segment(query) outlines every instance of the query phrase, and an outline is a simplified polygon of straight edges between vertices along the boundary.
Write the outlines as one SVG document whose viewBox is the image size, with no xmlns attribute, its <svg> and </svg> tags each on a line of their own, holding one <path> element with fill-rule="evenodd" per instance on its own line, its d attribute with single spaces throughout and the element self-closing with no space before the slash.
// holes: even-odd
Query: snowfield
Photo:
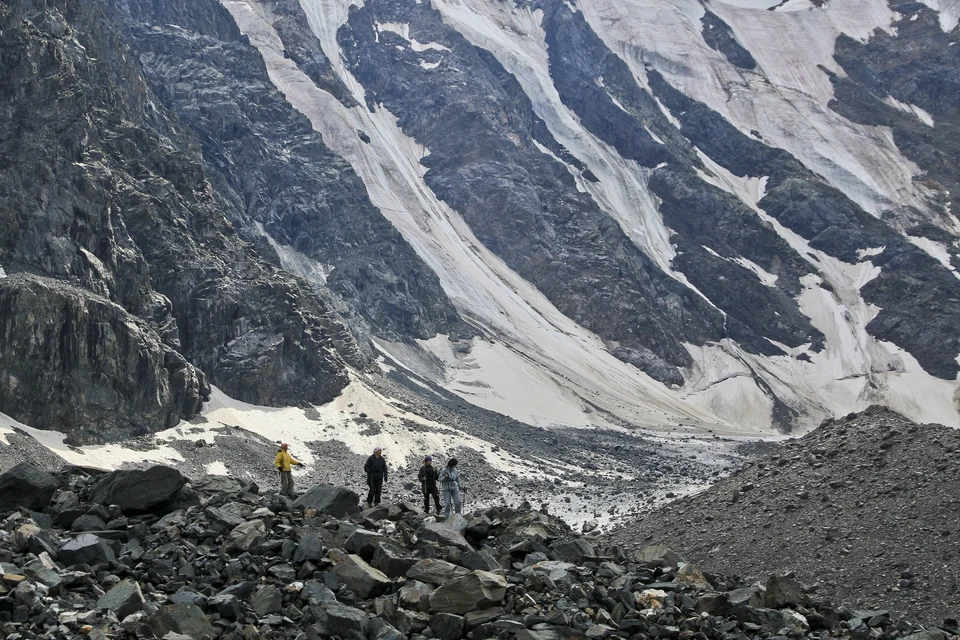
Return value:
<svg viewBox="0 0 960 640">
<path fill-rule="evenodd" d="M 705 158 L 710 174 L 702 177 L 742 199 L 824 274 L 835 294 L 827 294 L 811 280 L 801 299 L 801 308 L 827 337 L 827 349 L 803 362 L 790 357 L 765 358 L 746 353 L 729 343 L 688 348 L 697 363 L 685 374 L 688 383 L 683 389 L 670 389 L 611 356 L 603 340 L 564 316 L 536 290 L 478 242 L 462 219 L 427 188 L 420 159 L 431 152 L 402 133 L 386 109 L 347 108 L 317 86 L 287 57 L 271 22 L 269 4 L 250 0 L 220 0 L 263 56 L 273 82 L 364 180 L 372 200 L 435 272 L 461 313 L 484 331 L 470 345 L 454 345 L 441 336 L 418 345 L 376 344 L 387 367 L 415 373 L 474 404 L 538 426 L 609 427 L 625 423 L 650 430 L 705 429 L 771 436 L 772 400 L 751 376 L 757 375 L 784 400 L 803 414 L 801 429 L 809 429 L 825 417 L 860 410 L 881 399 L 914 420 L 960 426 L 953 398 L 958 384 L 929 377 L 909 355 L 868 335 L 865 327 L 878 310 L 863 302 L 858 289 L 877 273 L 868 261 L 850 266 L 814 250 L 759 209 L 765 176 L 734 176 Z M 746 0 L 710 4 L 757 60 L 758 69 L 744 73 L 699 38 L 703 6 L 695 0 L 597 0 L 574 3 L 609 47 L 627 62 L 641 86 L 646 85 L 644 64 L 651 64 L 673 85 L 722 114 L 743 131 L 757 130 L 770 143 L 788 150 L 874 214 L 904 206 L 927 207 L 927 194 L 913 181 L 918 169 L 900 155 L 888 130 L 854 125 L 826 108 L 833 89 L 819 65 L 840 72 L 832 58 L 833 42 L 841 32 L 862 40 L 875 29 L 889 29 L 894 16 L 883 0 L 837 0 L 820 9 L 794 4 L 766 12 L 771 2 Z M 445 21 L 475 45 L 489 50 L 517 79 L 554 136 L 600 179 L 578 183 L 664 271 L 690 286 L 670 265 L 675 251 L 647 183 L 648 172 L 588 132 L 561 101 L 549 73 L 541 13 L 492 0 L 434 0 Z M 337 74 L 362 106 L 364 90 L 342 63 L 335 33 L 347 16 L 352 0 L 300 0 L 312 28 Z M 309 278 L 317 278 L 324 266 L 307 264 L 282 246 L 285 266 Z M 409 40 L 409 24 L 381 24 L 421 49 L 436 45 Z M 933 242 L 917 244 L 943 262 L 945 252 Z M 771 275 L 747 265 L 767 285 Z M 369 145 L 357 139 L 358 128 L 371 136 Z"/>
</svg>

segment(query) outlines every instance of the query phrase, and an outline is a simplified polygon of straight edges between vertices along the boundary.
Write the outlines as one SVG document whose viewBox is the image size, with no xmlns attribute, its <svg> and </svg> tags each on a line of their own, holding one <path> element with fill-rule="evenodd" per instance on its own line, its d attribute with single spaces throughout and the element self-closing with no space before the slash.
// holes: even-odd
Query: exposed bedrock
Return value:
<svg viewBox="0 0 960 640">
<path fill-rule="evenodd" d="M 347 384 L 346 362 L 367 366 L 354 339 L 334 309 L 329 292 L 287 274 L 261 258 L 251 246 L 239 238 L 206 174 L 197 137 L 155 98 L 111 5 L 98 2 L 24 0 L 0 5 L 0 219 L 0 264 L 7 273 L 30 272 L 61 279 L 109 302 L 146 323 L 137 327 L 154 332 L 167 367 L 179 359 L 204 371 L 207 380 L 240 400 L 269 405 L 328 401 Z M 168 425 L 175 415 L 193 415 L 195 401 L 162 400 L 137 421 L 118 411 L 112 420 L 104 411 L 87 431 L 78 432 L 80 438 L 110 438 Z M 158 372 L 145 387 L 112 386 L 118 397 L 102 401 L 131 409 L 153 394 L 163 399 L 177 387 Z M 57 428 L 84 429 L 71 406 L 86 407 L 85 393 L 96 396 L 105 387 L 94 384 L 87 390 L 76 380 L 60 390 L 65 417 Z M 48 401 L 48 388 L 28 383 L 19 387 L 17 403 L 36 409 Z M 8 326 L 7 346 L 30 344 L 33 329 L 21 322 Z M 226 21 L 214 24 L 202 12 L 195 19 L 206 31 L 227 38 L 233 33 Z M 100 368 L 123 370 L 129 365 L 110 361 L 106 350 Z M 31 424 L 34 416 L 25 409 L 12 414 Z M 53 427 L 54 422 L 36 417 L 36 426 Z M 169 20 L 179 15 L 168 2 Z"/>
<path fill-rule="evenodd" d="M 18 274 L 0 280 L 0 411 L 32 426 L 70 433 L 71 442 L 86 444 L 165 429 L 196 415 L 209 388 L 202 373 L 186 361 L 182 355 L 164 343 L 147 323 L 129 314 L 119 306 L 88 291 L 47 278 Z"/>
</svg>

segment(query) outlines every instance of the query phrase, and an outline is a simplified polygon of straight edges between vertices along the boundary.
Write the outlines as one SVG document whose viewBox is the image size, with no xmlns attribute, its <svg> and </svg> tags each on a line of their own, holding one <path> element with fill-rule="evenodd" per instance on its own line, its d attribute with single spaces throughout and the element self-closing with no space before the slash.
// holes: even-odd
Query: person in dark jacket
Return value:
<svg viewBox="0 0 960 640">
<path fill-rule="evenodd" d="M 439 514 L 441 510 L 440 500 L 438 486 L 438 471 L 432 464 L 432 456 L 426 456 L 423 464 L 418 474 L 418 479 L 422 485 L 424 498 L 424 507 L 425 513 L 429 513 L 431 495 L 433 497 L 436 513 Z"/>
<path fill-rule="evenodd" d="M 364 466 L 364 470 L 367 475 L 367 482 L 369 490 L 366 500 L 367 506 L 378 505 L 381 501 L 381 494 L 383 483 L 386 481 L 388 473 L 386 460 L 382 457 L 382 448 L 376 447 L 373 454 L 368 458 Z"/>
</svg>

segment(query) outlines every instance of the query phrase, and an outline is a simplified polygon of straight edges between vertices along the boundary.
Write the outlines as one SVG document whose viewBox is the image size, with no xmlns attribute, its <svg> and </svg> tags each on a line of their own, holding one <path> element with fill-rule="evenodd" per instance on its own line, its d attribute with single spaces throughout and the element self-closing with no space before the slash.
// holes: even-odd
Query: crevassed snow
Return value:
<svg viewBox="0 0 960 640">
<path fill-rule="evenodd" d="M 287 58 L 263 8 L 254 0 L 221 0 L 263 55 L 273 82 L 322 134 L 327 145 L 350 162 L 366 184 L 373 203 L 387 216 L 437 275 L 451 300 L 485 336 L 455 348 L 442 336 L 416 345 L 378 344 L 384 367 L 406 369 L 444 386 L 470 402 L 535 424 L 609 427 L 618 422 L 664 430 L 705 430 L 769 434 L 771 400 L 751 379 L 757 374 L 786 402 L 809 413 L 808 427 L 824 416 L 865 407 L 876 388 L 889 386 L 902 405 L 916 407 L 913 419 L 958 424 L 956 411 L 920 396 L 944 385 L 911 366 L 898 350 L 878 345 L 864 329 L 877 310 L 864 303 L 856 291 L 877 272 L 869 262 L 850 266 L 814 250 L 761 211 L 757 212 L 823 273 L 838 293 L 830 294 L 810 280 L 801 299 L 801 308 L 828 337 L 827 349 L 806 363 L 791 357 L 763 358 L 748 354 L 729 343 L 688 348 L 696 363 L 684 375 L 696 382 L 681 390 L 668 389 L 611 356 L 607 344 L 558 312 L 534 287 L 516 275 L 478 242 L 458 214 L 437 199 L 423 181 L 424 168 L 418 161 L 430 151 L 404 135 L 387 109 L 347 108 L 318 88 Z M 541 12 L 515 8 L 493 0 L 433 0 L 447 22 L 474 43 L 492 52 L 518 80 L 554 136 L 599 178 L 599 183 L 577 181 L 665 271 L 684 281 L 669 268 L 674 252 L 654 198 L 646 188 L 649 171 L 621 158 L 616 151 L 593 137 L 561 102 L 549 75 Z M 346 18 L 349 0 L 301 0 L 311 25 L 338 75 L 362 105 L 364 90 L 343 65 L 335 32 Z M 790 90 L 784 95 L 767 95 L 764 109 L 752 109 L 753 119 L 766 123 L 756 129 L 798 129 L 788 116 L 775 111 L 787 104 L 790 117 L 807 117 L 815 100 L 806 95 L 796 108 Z M 765 189 L 766 177 L 736 177 L 707 162 L 712 178 L 755 208 Z M 630 6 L 659 6 L 669 15 L 671 2 L 630 2 Z M 818 134 L 826 140 L 836 123 L 826 120 Z M 354 132 L 361 128 L 371 136 L 371 144 L 361 144 Z M 909 373 L 916 390 L 901 386 L 903 373 Z M 870 153 L 883 159 L 888 138 Z M 634 73 L 642 81 L 642 67 Z"/>
<path fill-rule="evenodd" d="M 306 115 L 333 150 L 348 160 L 366 184 L 371 200 L 391 221 L 437 275 L 450 299 L 488 336 L 494 336 L 510 348 L 487 349 L 482 339 L 474 341 L 475 354 L 452 359 L 445 375 L 470 382 L 461 369 L 475 367 L 470 358 L 484 357 L 488 387 L 472 386 L 471 402 L 500 402 L 499 398 L 514 397 L 515 384 L 496 372 L 509 370 L 528 371 L 529 385 L 545 378 L 556 379 L 552 399 L 563 407 L 568 396 L 588 398 L 606 411 L 564 415 L 576 426 L 606 425 L 622 420 L 632 424 L 669 428 L 682 422 L 692 428 L 738 430 L 730 425 L 718 424 L 715 416 L 612 356 L 601 339 L 561 314 L 538 290 L 518 276 L 478 242 L 460 216 L 437 198 L 422 180 L 425 170 L 419 160 L 429 151 L 399 131 L 395 117 L 382 107 L 373 113 L 362 107 L 348 109 L 317 87 L 291 61 L 282 56 L 283 47 L 259 4 L 253 0 L 220 0 L 263 56 L 272 80 L 296 108 Z M 648 193 L 637 188 L 647 181 L 638 164 L 625 162 L 608 149 L 602 149 L 607 168 L 593 160 L 601 180 L 620 181 L 621 211 L 640 209 L 660 219 Z M 346 18 L 345 3 L 303 0 L 302 4 L 325 52 L 334 53 L 334 68 L 362 104 L 362 87 L 343 66 L 336 48 L 334 21 Z M 571 138 L 577 138 L 578 123 L 566 112 Z M 354 133 L 358 128 L 367 132 L 372 143 L 362 144 Z M 634 233 L 648 233 L 649 229 L 634 218 Z M 670 247 L 661 222 L 655 230 L 663 235 L 659 241 Z M 416 359 L 416 354 L 405 353 L 397 358 Z M 539 23 L 529 11 L 530 27 Z"/>
<path fill-rule="evenodd" d="M 889 30 L 896 16 L 884 0 L 833 0 L 820 9 L 808 11 L 764 11 L 714 2 L 709 5 L 732 29 L 737 39 L 755 58 L 759 68 L 750 72 L 735 67 L 702 40 L 700 19 L 705 11 L 699 0 L 593 0 L 580 6 L 587 20 L 612 51 L 625 60 L 641 84 L 646 80 L 645 63 L 654 66 L 672 85 L 718 112 L 744 132 L 758 131 L 768 143 L 787 150 L 875 215 L 887 209 L 910 206 L 923 210 L 932 207 L 924 192 L 912 183 L 919 170 L 898 151 L 888 128 L 856 125 L 830 110 L 827 105 L 833 97 L 832 85 L 820 66 L 843 76 L 833 57 L 835 41 L 841 32 L 863 41 L 877 28 Z"/>
</svg>

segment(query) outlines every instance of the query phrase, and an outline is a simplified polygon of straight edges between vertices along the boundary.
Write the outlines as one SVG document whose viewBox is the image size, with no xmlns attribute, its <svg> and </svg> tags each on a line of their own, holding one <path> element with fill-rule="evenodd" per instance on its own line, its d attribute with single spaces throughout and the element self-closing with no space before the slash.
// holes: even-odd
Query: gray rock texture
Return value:
<svg viewBox="0 0 960 640">
<path fill-rule="evenodd" d="M 157 465 L 144 470 L 121 470 L 112 472 L 103 477 L 94 488 L 91 500 L 101 505 L 116 505 L 124 512 L 148 512 L 170 501 L 186 483 L 186 478 L 177 470 L 167 466 Z"/>
<path fill-rule="evenodd" d="M 31 426 L 61 431 L 71 435 L 71 441 L 82 444 L 151 432 L 174 426 L 180 419 L 194 417 L 209 389 L 203 373 L 188 363 L 184 356 L 164 342 L 153 327 L 110 300 L 81 288 L 54 279 L 24 274 L 16 274 L 0 280 L 0 394 L 0 410 Z"/>
<path fill-rule="evenodd" d="M 126 34 L 128 16 L 107 3 L 71 0 L 53 5 L 27 0 L 0 6 L 0 27 L 5 45 L 0 52 L 0 100 L 5 116 L 0 124 L 0 237 L 0 263 L 8 274 L 30 272 L 66 281 L 88 293 L 68 294 L 74 301 L 41 320 L 57 331 L 41 333 L 31 348 L 32 327 L 3 318 L 5 337 L 0 346 L 3 371 L 37 378 L 37 384 L 15 386 L 9 375 L 0 382 L 0 410 L 35 426 L 76 431 L 78 440 L 91 441 L 159 429 L 194 413 L 206 391 L 204 377 L 235 397 L 261 404 L 324 402 L 346 385 L 345 360 L 365 366 L 355 341 L 336 313 L 329 294 L 283 272 L 239 237 L 206 171 L 198 139 L 155 96 Z M 163 21 L 189 19 L 211 38 L 238 35 L 216 3 L 191 3 L 163 8 Z M 38 365 L 36 359 L 12 363 L 33 348 L 54 369 L 65 354 L 63 388 L 54 394 L 37 372 L 18 369 Z M 120 337 L 115 344 L 84 324 L 80 310 L 91 308 L 93 320 Z M 140 379 L 127 354 L 138 354 L 139 342 L 149 354 Z M 66 294 L 43 294 L 48 306 Z M 43 416 L 43 403 L 64 408 Z M 95 354 L 98 360 L 91 369 L 83 359 Z M 116 305 L 102 310 L 101 298 Z M 23 288 L 11 280 L 3 289 Z M 143 398 L 158 397 L 151 407 Z"/>
<path fill-rule="evenodd" d="M 49 504 L 57 488 L 57 483 L 53 476 L 28 462 L 22 462 L 0 474 L 0 511 L 10 510 L 20 507 L 40 511 Z"/>
</svg>

